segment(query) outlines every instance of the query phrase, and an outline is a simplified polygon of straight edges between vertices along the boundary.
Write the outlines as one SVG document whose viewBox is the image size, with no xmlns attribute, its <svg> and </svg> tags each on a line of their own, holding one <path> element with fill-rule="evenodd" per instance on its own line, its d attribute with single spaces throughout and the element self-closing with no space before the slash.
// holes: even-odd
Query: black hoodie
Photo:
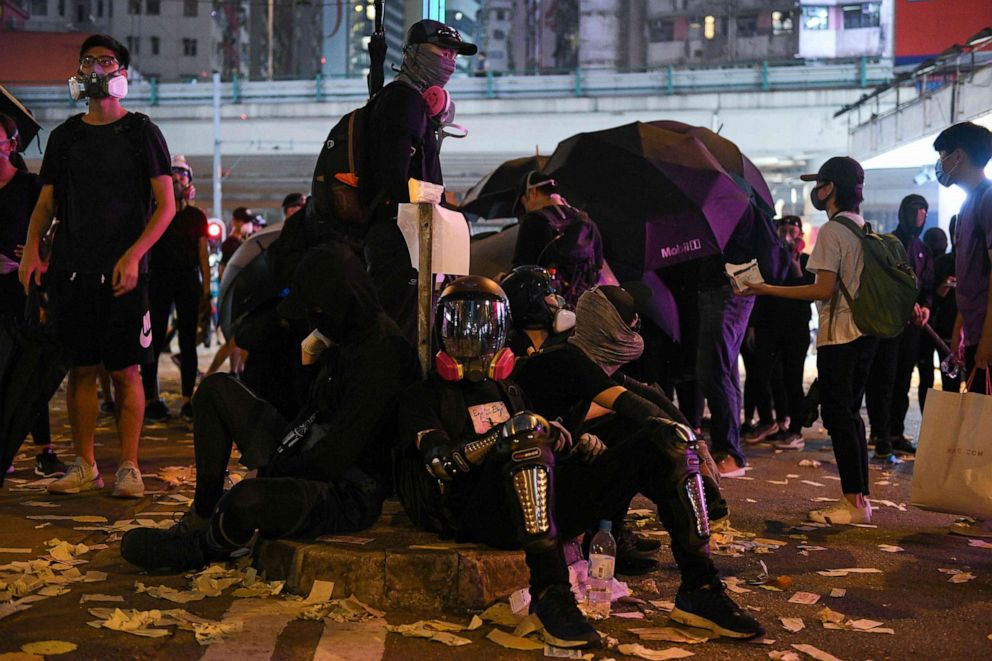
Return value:
<svg viewBox="0 0 992 661">
<path fill-rule="evenodd" d="M 917 209 L 926 207 L 926 200 L 918 195 L 910 195 L 902 200 L 898 213 L 899 219 L 899 224 L 893 234 L 899 238 L 907 252 L 908 261 L 917 277 L 917 282 L 919 289 L 918 303 L 924 307 L 932 308 L 934 291 L 934 260 L 929 250 L 919 237 L 922 228 L 916 226 Z"/>
</svg>

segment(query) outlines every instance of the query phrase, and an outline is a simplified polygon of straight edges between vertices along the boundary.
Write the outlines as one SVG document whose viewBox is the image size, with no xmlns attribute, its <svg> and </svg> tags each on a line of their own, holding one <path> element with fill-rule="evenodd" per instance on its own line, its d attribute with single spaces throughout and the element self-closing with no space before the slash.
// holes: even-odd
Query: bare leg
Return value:
<svg viewBox="0 0 992 661">
<path fill-rule="evenodd" d="M 98 411 L 97 396 L 97 377 L 100 366 L 94 365 L 71 368 L 69 374 L 69 379 L 66 397 L 68 414 L 73 439 L 77 455 L 89 464 L 95 464 L 94 447 L 94 436 Z"/>
<path fill-rule="evenodd" d="M 117 406 L 118 414 L 117 426 L 119 439 L 121 444 L 121 462 L 132 461 L 137 467 L 139 441 L 142 428 L 145 405 L 145 399 L 138 365 L 134 365 L 123 369 L 114 371 L 111 374 L 118 400 Z"/>
</svg>

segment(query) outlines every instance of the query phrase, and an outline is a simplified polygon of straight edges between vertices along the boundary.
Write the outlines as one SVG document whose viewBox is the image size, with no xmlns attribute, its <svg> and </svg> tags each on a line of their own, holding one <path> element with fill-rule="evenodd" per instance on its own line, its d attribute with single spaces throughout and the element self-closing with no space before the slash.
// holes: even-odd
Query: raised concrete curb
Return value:
<svg viewBox="0 0 992 661">
<path fill-rule="evenodd" d="M 351 535 L 374 540 L 362 545 L 337 542 L 303 542 L 283 540 L 264 542 L 256 549 L 255 565 L 270 580 L 286 580 L 288 590 L 306 595 L 314 580 L 334 581 L 334 597 L 345 597 L 352 594 L 376 607 L 393 608 L 458 610 L 479 609 L 528 585 L 528 570 L 522 552 L 499 551 L 480 545 L 455 543 L 415 529 L 411 524 L 396 501 L 386 501 L 383 515 L 372 529 Z M 409 548 L 412 546 L 429 546 L 433 548 Z"/>
</svg>

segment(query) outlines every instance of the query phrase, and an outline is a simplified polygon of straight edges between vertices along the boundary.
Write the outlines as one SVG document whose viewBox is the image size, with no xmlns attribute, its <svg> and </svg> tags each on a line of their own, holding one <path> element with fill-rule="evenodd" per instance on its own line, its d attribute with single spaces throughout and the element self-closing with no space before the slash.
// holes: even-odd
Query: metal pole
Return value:
<svg viewBox="0 0 992 661">
<path fill-rule="evenodd" d="M 220 71 L 214 71 L 212 77 L 213 91 L 213 217 L 223 219 L 222 210 L 221 171 L 221 92 Z"/>
<path fill-rule="evenodd" d="M 273 53 L 274 51 L 273 44 L 274 22 L 274 0 L 268 0 L 267 16 L 268 20 L 268 33 L 267 76 L 269 81 L 273 81 L 274 75 Z"/>
<path fill-rule="evenodd" d="M 433 205 L 425 203 L 418 203 L 418 241 L 419 245 L 418 268 L 418 338 L 417 347 L 422 377 L 426 378 L 430 370 L 431 362 L 431 340 L 434 280 L 432 270 L 433 224 Z"/>
</svg>

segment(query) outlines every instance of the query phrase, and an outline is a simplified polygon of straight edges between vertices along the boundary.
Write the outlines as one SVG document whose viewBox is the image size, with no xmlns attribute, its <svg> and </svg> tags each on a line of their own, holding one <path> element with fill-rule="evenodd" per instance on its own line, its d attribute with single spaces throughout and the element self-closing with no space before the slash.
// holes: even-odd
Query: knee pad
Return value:
<svg viewBox="0 0 992 661">
<path fill-rule="evenodd" d="M 676 530 L 669 531 L 673 537 L 677 535 L 687 547 L 696 548 L 706 544 L 710 536 L 710 531 L 706 495 L 703 478 L 700 472 L 700 460 L 697 440 L 691 428 L 676 422 L 665 421 L 651 437 L 661 450 L 667 463 L 663 488 L 667 504 L 676 523 Z"/>
<path fill-rule="evenodd" d="M 555 430 L 541 417 L 527 412 L 516 415 L 505 424 L 505 432 L 496 443 L 494 457 L 502 463 L 505 471 L 503 483 L 508 505 L 515 525 L 518 542 L 525 551 L 542 552 L 554 548 L 557 542 L 557 532 L 554 517 L 554 450 Z"/>
</svg>

